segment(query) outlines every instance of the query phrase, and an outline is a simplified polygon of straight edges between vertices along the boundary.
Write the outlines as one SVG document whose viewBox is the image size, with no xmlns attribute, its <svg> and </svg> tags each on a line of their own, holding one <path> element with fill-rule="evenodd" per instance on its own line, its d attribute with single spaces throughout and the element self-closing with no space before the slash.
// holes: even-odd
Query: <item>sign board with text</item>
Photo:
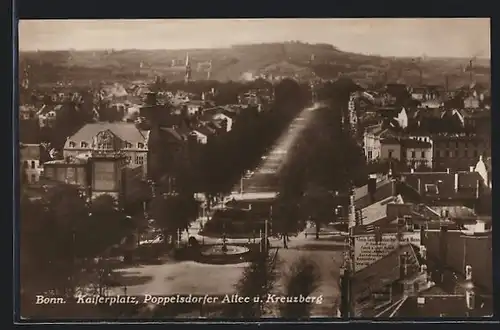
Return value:
<svg viewBox="0 0 500 330">
<path fill-rule="evenodd" d="M 358 271 L 366 267 L 383 258 L 393 251 L 398 247 L 398 240 L 397 238 L 398 234 L 394 233 L 383 233 L 380 242 L 376 242 L 374 234 L 356 236 L 354 239 L 354 255 L 355 271 Z M 420 232 L 408 232 L 402 234 L 402 243 L 408 242 L 417 246 L 420 246 L 421 242 Z"/>
</svg>

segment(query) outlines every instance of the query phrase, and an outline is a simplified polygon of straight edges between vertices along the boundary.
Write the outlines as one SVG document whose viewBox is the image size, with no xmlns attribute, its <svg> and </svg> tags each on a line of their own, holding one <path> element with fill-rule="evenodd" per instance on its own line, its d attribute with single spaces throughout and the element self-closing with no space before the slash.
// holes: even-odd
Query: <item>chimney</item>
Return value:
<svg viewBox="0 0 500 330">
<path fill-rule="evenodd" d="M 442 283 L 444 274 L 443 270 L 447 263 L 448 245 L 448 227 L 446 224 L 442 224 L 440 228 L 439 241 L 439 249 L 440 269 L 441 267 L 440 276 L 440 280 Z"/>
<path fill-rule="evenodd" d="M 447 168 L 446 171 L 447 174 L 450 174 L 450 168 Z"/>
<path fill-rule="evenodd" d="M 404 279 L 408 274 L 408 256 L 409 258 L 408 252 L 404 252 L 404 254 L 400 255 L 400 279 Z"/>
<path fill-rule="evenodd" d="M 368 182 L 368 192 L 370 203 L 371 204 L 373 204 L 375 202 L 376 184 L 377 179 L 376 174 L 370 174 Z"/>
<path fill-rule="evenodd" d="M 146 92 L 146 97 L 145 104 L 148 106 L 152 106 L 157 105 L 157 97 L 156 93 L 152 92 L 148 92 L 147 94 Z"/>
<path fill-rule="evenodd" d="M 396 184 L 396 180 L 394 179 L 392 179 L 391 182 L 391 188 L 392 196 L 396 196 L 397 194 Z"/>
<path fill-rule="evenodd" d="M 474 166 L 470 166 L 469 168 L 470 172 L 474 172 L 475 168 Z"/>
<path fill-rule="evenodd" d="M 454 175 L 454 189 L 455 193 L 457 193 L 459 188 L 459 175 L 460 174 L 456 173 Z"/>
<path fill-rule="evenodd" d="M 426 260 L 427 258 L 427 250 L 425 246 L 426 245 L 420 245 L 419 252 L 419 254 L 422 260 Z"/>
<path fill-rule="evenodd" d="M 466 303 L 467 309 L 471 310 L 475 309 L 475 297 L 474 286 L 472 280 L 472 267 L 468 264 L 465 268 L 465 273 L 466 281 L 465 285 L 466 285 L 465 289 Z"/>
</svg>

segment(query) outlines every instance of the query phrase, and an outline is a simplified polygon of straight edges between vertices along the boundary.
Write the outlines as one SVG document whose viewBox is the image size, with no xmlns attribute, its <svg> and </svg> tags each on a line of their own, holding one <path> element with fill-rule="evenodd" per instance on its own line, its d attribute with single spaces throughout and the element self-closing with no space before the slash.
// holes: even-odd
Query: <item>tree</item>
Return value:
<svg viewBox="0 0 500 330">
<path fill-rule="evenodd" d="M 293 264 L 289 273 L 287 274 L 285 288 L 285 297 L 307 297 L 314 293 L 319 286 L 321 278 L 318 267 L 312 260 L 304 256 L 302 256 Z M 287 318 L 306 318 L 310 316 L 311 304 L 307 302 L 287 302 L 281 306 L 281 316 Z"/>
<path fill-rule="evenodd" d="M 240 296 L 247 297 L 251 297 L 250 302 L 241 304 L 231 304 L 226 311 L 227 315 L 232 317 L 249 318 L 261 318 L 265 313 L 265 303 L 268 295 L 273 289 L 278 277 L 277 269 L 278 265 L 277 254 L 272 254 L 268 251 L 257 254 L 248 267 L 244 271 L 242 277 L 236 286 L 237 291 Z"/>
<path fill-rule="evenodd" d="M 92 279 L 97 277 L 99 281 L 98 286 L 102 287 L 102 276 L 108 274 L 107 266 L 104 262 L 95 263 L 94 258 L 103 256 L 106 248 L 119 241 L 125 235 L 126 229 L 122 224 L 123 218 L 120 211 L 116 209 L 112 197 L 105 195 L 97 198 L 94 204 L 89 206 L 76 187 L 64 184 L 59 184 L 52 187 L 46 187 L 46 191 L 41 193 L 41 198 L 36 200 L 30 199 L 24 194 L 21 198 L 21 225 L 20 242 L 21 264 L 21 287 L 31 302 L 33 294 L 45 294 L 50 293 L 62 296 L 71 297 L 81 288 L 88 288 L 95 285 Z"/>
<path fill-rule="evenodd" d="M 305 175 L 301 157 L 296 159 L 292 149 L 292 161 L 285 165 L 280 174 L 279 181 L 278 195 L 274 202 L 273 214 L 272 215 L 273 230 L 281 233 L 283 241 L 283 247 L 288 248 L 287 244 L 288 240 L 288 235 L 301 229 L 303 223 L 300 214 L 301 201 L 305 190 Z"/>
<path fill-rule="evenodd" d="M 323 187 L 313 183 L 310 183 L 304 195 L 303 202 L 303 209 L 309 217 L 315 224 L 316 234 L 316 239 L 319 239 L 319 234 L 321 229 L 321 225 L 330 222 L 333 216 L 333 210 L 335 206 L 333 204 L 333 197 L 331 193 Z"/>
</svg>

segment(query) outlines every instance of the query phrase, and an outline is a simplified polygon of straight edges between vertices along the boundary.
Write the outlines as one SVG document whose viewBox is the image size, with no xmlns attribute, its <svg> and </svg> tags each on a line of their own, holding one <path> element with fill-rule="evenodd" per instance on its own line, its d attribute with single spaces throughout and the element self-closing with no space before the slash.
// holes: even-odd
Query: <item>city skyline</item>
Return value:
<svg viewBox="0 0 500 330">
<path fill-rule="evenodd" d="M 199 19 L 137 20 L 20 20 L 19 25 L 19 51 L 52 50 L 143 49 L 166 50 L 216 48 L 224 48 L 240 44 L 298 41 L 310 43 L 325 43 L 334 45 L 343 51 L 356 53 L 398 57 L 419 56 L 425 55 L 431 57 L 471 57 L 490 58 L 490 22 L 488 18 L 429 18 L 407 19 L 383 18 L 366 18 L 362 19 Z"/>
</svg>

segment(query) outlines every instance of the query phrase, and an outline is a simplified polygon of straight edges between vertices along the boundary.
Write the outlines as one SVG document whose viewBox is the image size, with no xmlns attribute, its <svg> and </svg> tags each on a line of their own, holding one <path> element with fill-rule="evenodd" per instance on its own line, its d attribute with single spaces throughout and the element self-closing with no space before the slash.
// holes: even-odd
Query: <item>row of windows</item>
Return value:
<svg viewBox="0 0 500 330">
<path fill-rule="evenodd" d="M 36 163 L 35 161 L 31 161 L 30 167 L 32 168 L 30 169 L 36 169 Z M 24 161 L 24 167 L 27 168 L 28 166 L 28 161 Z"/>
<path fill-rule="evenodd" d="M 135 159 L 135 164 L 140 165 L 144 164 L 144 157 L 142 156 L 136 156 Z M 128 164 L 132 163 L 132 158 L 131 156 L 127 156 L 126 160 L 127 164 Z"/>
<path fill-rule="evenodd" d="M 108 144 L 106 145 L 99 145 L 98 148 L 112 149 L 112 144 Z M 83 148 L 88 148 L 89 146 L 89 144 L 87 142 L 83 141 L 81 142 L 80 143 L 80 147 Z M 140 149 L 144 149 L 146 144 L 138 142 L 140 143 L 137 143 L 137 148 Z M 72 141 L 68 143 L 70 148 L 74 148 L 76 147 L 76 143 Z M 125 144 L 125 148 L 130 149 L 132 148 L 132 144 L 127 142 Z"/>
<path fill-rule="evenodd" d="M 420 156 L 420 158 L 426 158 L 426 153 L 425 151 L 421 151 Z M 411 154 L 411 158 L 416 158 L 416 151 L 412 151 Z"/>
<path fill-rule="evenodd" d="M 445 148 L 454 148 L 452 147 L 458 148 L 461 146 L 460 145 L 465 148 L 474 147 L 476 148 L 481 145 L 481 143 L 476 141 L 467 142 L 467 141 L 461 141 L 451 142 L 449 141 L 445 143 L 440 143 L 439 146 Z"/>
<path fill-rule="evenodd" d="M 439 157 L 460 157 L 460 154 L 458 150 L 453 151 L 449 150 L 450 151 L 441 150 L 439 153 Z M 462 154 L 464 158 L 471 157 L 476 158 L 479 156 L 479 152 L 477 150 L 473 150 L 473 152 L 469 152 L 468 150 L 464 150 Z"/>
</svg>

